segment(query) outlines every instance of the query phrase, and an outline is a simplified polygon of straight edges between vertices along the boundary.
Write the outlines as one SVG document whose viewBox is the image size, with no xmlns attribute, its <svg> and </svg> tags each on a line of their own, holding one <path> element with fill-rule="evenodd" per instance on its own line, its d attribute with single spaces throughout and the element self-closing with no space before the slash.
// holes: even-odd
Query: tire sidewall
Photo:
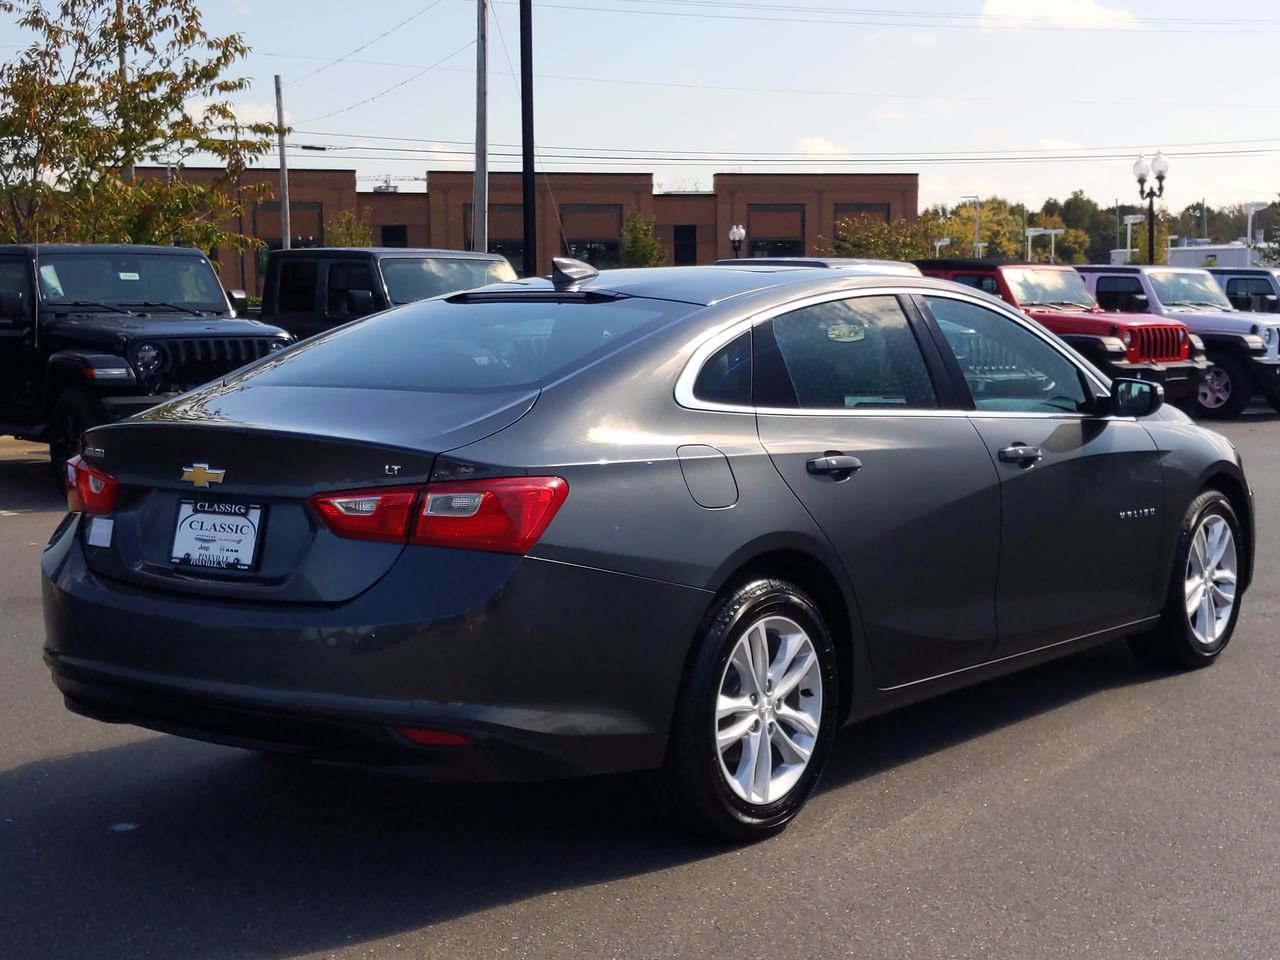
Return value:
<svg viewBox="0 0 1280 960">
<path fill-rule="evenodd" d="M 1201 495 L 1190 506 L 1183 525 L 1176 555 L 1167 614 L 1178 626 L 1177 634 L 1181 639 L 1185 654 L 1191 663 L 1208 664 L 1215 660 L 1230 642 L 1240 613 L 1242 597 L 1238 585 L 1231 614 L 1220 638 L 1212 647 L 1207 647 L 1196 639 L 1186 614 L 1185 585 L 1188 559 L 1194 534 L 1207 517 L 1218 516 L 1225 520 L 1234 539 L 1238 558 L 1246 549 L 1238 519 L 1228 499 L 1222 494 L 1213 491 Z M 1237 563 L 1237 577 L 1242 574 Z"/>
<path fill-rule="evenodd" d="M 689 709 L 684 716 L 685 730 L 697 769 L 697 779 L 705 785 L 704 799 L 713 805 L 718 816 L 737 824 L 741 832 L 762 837 L 781 828 L 795 816 L 812 792 L 820 777 L 835 730 L 838 695 L 834 650 L 830 633 L 816 605 L 801 590 L 784 582 L 770 580 L 753 582 L 734 592 L 704 633 L 702 654 L 691 677 Z M 732 652 L 746 629 L 762 618 L 771 615 L 785 616 L 797 622 L 808 634 L 818 656 L 823 687 L 823 702 L 819 729 L 809 763 L 796 785 L 782 798 L 769 804 L 753 804 L 740 798 L 726 782 L 715 740 L 715 706 L 722 678 Z"/>
<path fill-rule="evenodd" d="M 1200 417 L 1208 419 L 1226 419 L 1238 415 L 1248 404 L 1251 398 L 1252 387 L 1246 366 L 1236 355 L 1228 353 L 1208 357 L 1212 368 L 1216 367 L 1225 373 L 1231 383 L 1231 393 L 1228 399 L 1222 406 L 1214 408 L 1207 407 L 1200 403 L 1198 385 L 1193 400 L 1194 408 Z"/>
</svg>

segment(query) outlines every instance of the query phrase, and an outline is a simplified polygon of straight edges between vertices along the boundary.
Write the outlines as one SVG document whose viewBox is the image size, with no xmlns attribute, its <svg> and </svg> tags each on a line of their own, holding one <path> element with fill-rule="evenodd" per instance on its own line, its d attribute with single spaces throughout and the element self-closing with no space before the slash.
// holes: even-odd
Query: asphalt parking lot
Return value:
<svg viewBox="0 0 1280 960">
<path fill-rule="evenodd" d="M 1193 674 L 1160 674 L 1138 666 L 1122 645 L 1106 647 L 867 722 L 842 733 L 820 792 L 784 836 L 744 849 L 692 845 L 668 835 L 628 778 L 531 786 L 445 786 L 268 758 L 75 717 L 64 710 L 40 657 L 39 552 L 62 510 L 40 447 L 0 440 L 0 959 L 71 958 L 500 957 L 864 957 L 885 958 L 1280 957 L 1280 710 L 1280 650 L 1275 642 L 1280 555 L 1280 417 L 1258 411 L 1220 429 L 1240 446 L 1258 500 L 1258 570 L 1231 648 L 1214 668 Z"/>
</svg>

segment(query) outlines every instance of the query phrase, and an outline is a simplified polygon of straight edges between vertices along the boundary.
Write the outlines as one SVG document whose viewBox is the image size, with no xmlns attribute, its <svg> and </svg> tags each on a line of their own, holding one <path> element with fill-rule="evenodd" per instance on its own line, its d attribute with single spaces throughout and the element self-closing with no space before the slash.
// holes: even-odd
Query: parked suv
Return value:
<svg viewBox="0 0 1280 960">
<path fill-rule="evenodd" d="M 1270 313 L 1280 312 L 1280 270 L 1261 267 L 1221 267 L 1207 269 L 1222 289 L 1233 306 L 1240 311 Z"/>
<path fill-rule="evenodd" d="M 89 427 L 136 413 L 287 346 L 294 339 L 277 327 L 236 316 L 246 306 L 243 293 L 226 295 L 209 260 L 197 249 L 116 245 L 0 245 L 0 434 L 49 443 L 51 460 L 56 470 L 77 451 L 82 432 Z"/>
<path fill-rule="evenodd" d="M 1280 320 L 1236 310 L 1207 270 L 1151 265 L 1091 265 L 1077 268 L 1104 310 L 1144 313 L 1181 321 L 1203 341 L 1210 362 L 1198 394 L 1197 411 L 1206 417 L 1225 418 L 1238 415 L 1248 404 L 1255 392 L 1262 393 L 1273 406 L 1280 404 Z"/>
<path fill-rule="evenodd" d="M 1177 320 L 1157 320 L 1148 315 L 1103 312 L 1073 267 L 1057 265 L 1008 263 L 988 260 L 932 259 L 915 261 L 925 275 L 946 279 L 976 288 L 1007 301 L 1061 337 L 1109 377 L 1142 379 L 1161 383 L 1170 402 L 1193 402 L 1208 363 L 1185 325 Z"/>
<path fill-rule="evenodd" d="M 516 273 L 503 256 L 463 251 L 402 248 L 306 248 L 271 252 L 267 265 L 261 316 L 302 339 L 354 319 L 399 305 L 516 278 Z"/>
</svg>

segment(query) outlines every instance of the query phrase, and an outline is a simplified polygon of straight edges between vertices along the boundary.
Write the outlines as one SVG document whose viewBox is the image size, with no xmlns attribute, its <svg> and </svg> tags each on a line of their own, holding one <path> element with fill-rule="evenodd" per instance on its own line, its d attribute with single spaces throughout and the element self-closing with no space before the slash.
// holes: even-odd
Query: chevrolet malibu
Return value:
<svg viewBox="0 0 1280 960">
<path fill-rule="evenodd" d="M 1253 567 L 1253 498 L 1234 447 L 1162 403 L 1158 384 L 1105 378 L 1041 326 L 990 296 L 946 282 L 898 274 L 747 265 L 597 272 L 574 261 L 558 261 L 554 275 L 405 306 L 329 332 L 131 420 L 90 430 L 67 469 L 69 510 L 42 557 L 47 663 L 71 711 L 205 740 L 344 762 L 418 768 L 437 778 L 532 779 L 643 770 L 667 810 L 701 831 L 747 840 L 783 829 L 813 792 L 838 727 L 904 704 L 1124 636 L 1144 659 L 1190 668 L 1212 664 L 1230 640 Z"/>
</svg>

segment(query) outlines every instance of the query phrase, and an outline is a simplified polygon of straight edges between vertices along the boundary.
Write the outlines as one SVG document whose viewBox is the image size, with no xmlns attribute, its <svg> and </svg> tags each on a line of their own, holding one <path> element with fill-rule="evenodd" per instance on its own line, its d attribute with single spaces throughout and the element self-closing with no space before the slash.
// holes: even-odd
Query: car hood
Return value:
<svg viewBox="0 0 1280 960">
<path fill-rule="evenodd" d="M 1280 319 L 1259 319 L 1257 314 L 1239 311 L 1221 311 L 1208 309 L 1175 307 L 1164 307 L 1164 315 L 1172 319 L 1181 320 L 1195 333 L 1250 333 L 1253 327 L 1280 326 Z"/>
<path fill-rule="evenodd" d="M 1075 332 L 1093 332 L 1109 334 L 1113 327 L 1135 328 L 1145 326 L 1166 326 L 1171 322 L 1181 322 L 1176 317 L 1156 317 L 1148 314 L 1100 311 L 1077 311 L 1049 310 L 1033 307 L 1023 309 L 1027 314 L 1039 322 L 1050 328 L 1066 327 Z"/>
<path fill-rule="evenodd" d="M 113 314 L 96 314 L 87 316 L 60 317 L 44 321 L 44 327 L 48 331 L 74 335 L 81 331 L 89 331 L 100 336 L 105 334 L 124 340 L 159 338 L 285 336 L 280 328 L 255 320 L 225 317 L 202 317 L 193 315 L 165 314 L 154 316 L 129 316 Z"/>
</svg>

